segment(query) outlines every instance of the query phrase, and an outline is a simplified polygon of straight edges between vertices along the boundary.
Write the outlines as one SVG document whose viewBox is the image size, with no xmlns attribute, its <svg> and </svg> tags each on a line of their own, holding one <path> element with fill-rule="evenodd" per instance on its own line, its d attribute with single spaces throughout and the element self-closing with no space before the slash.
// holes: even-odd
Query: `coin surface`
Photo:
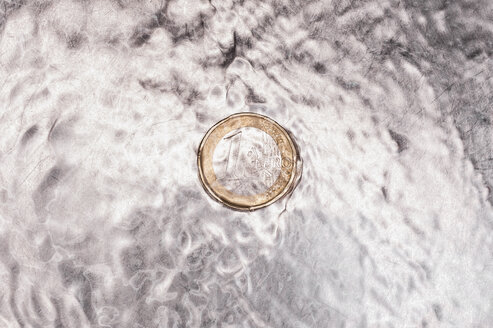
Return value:
<svg viewBox="0 0 493 328">
<path fill-rule="evenodd" d="M 292 191 L 300 178 L 301 166 L 298 150 L 292 138 L 286 130 L 273 120 L 260 114 L 246 112 L 232 115 L 214 125 L 206 134 L 200 144 L 198 152 L 198 161 L 199 175 L 204 188 L 211 197 L 228 207 L 239 210 L 255 210 L 269 205 Z"/>
</svg>

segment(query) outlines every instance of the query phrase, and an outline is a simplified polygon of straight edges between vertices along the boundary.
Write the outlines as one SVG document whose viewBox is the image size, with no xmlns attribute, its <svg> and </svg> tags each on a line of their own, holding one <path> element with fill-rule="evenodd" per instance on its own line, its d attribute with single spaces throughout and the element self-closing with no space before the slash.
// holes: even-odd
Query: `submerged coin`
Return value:
<svg viewBox="0 0 493 328">
<path fill-rule="evenodd" d="M 199 175 L 204 188 L 211 197 L 223 204 L 236 210 L 254 210 L 270 205 L 293 190 L 299 179 L 301 172 L 301 162 L 296 145 L 286 130 L 273 120 L 263 115 L 252 113 L 239 113 L 230 116 L 214 125 L 206 134 L 200 144 L 198 152 L 198 161 Z"/>
</svg>

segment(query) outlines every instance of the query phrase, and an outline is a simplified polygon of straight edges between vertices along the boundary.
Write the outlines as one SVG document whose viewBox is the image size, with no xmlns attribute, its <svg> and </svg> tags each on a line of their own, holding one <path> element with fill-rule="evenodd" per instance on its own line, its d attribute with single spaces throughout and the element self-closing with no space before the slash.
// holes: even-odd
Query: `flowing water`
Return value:
<svg viewBox="0 0 493 328">
<path fill-rule="evenodd" d="M 239 1 L 89 0 L 18 1 L 0 0 L 0 327 L 431 327 L 489 327 L 493 321 L 493 255 L 492 170 L 493 4 L 488 0 L 431 1 L 417 0 L 351 1 L 243 0 Z M 198 144 L 211 126 L 231 114 L 248 111 L 267 115 L 289 130 L 297 141 L 303 161 L 303 176 L 293 194 L 263 209 L 246 213 L 233 211 L 212 200 L 203 190 L 198 176 L 196 160 Z M 215 156 L 215 168 L 231 189 L 248 194 L 265 189 L 276 175 L 277 152 L 269 138 L 247 130 L 223 138 Z M 249 133 L 250 145 L 238 140 Z M 241 165 L 240 170 L 231 170 L 229 165 Z"/>
</svg>

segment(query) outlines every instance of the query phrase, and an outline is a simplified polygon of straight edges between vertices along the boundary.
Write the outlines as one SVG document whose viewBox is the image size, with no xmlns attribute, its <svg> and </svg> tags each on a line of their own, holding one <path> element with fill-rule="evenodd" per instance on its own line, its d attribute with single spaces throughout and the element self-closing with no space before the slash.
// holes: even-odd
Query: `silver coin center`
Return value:
<svg viewBox="0 0 493 328">
<path fill-rule="evenodd" d="M 218 182 L 230 191 L 236 194 L 244 196 L 254 195 L 266 192 L 276 181 L 281 171 L 281 157 L 279 149 L 277 145 L 270 135 L 259 129 L 252 127 L 245 127 L 232 131 L 223 137 L 215 148 L 213 156 L 213 168 Z"/>
</svg>

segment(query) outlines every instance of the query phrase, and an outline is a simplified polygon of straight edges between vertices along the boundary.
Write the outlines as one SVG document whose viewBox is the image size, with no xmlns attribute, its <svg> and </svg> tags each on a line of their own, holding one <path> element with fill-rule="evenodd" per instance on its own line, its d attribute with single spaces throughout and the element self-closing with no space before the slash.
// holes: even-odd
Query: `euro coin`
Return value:
<svg viewBox="0 0 493 328">
<path fill-rule="evenodd" d="M 205 190 L 215 200 L 233 209 L 247 211 L 255 210 L 269 205 L 290 193 L 296 185 L 301 175 L 301 161 L 298 148 L 290 134 L 280 125 L 270 118 L 259 114 L 246 112 L 232 115 L 215 124 L 204 136 L 199 146 L 197 159 L 200 179 Z"/>
</svg>

